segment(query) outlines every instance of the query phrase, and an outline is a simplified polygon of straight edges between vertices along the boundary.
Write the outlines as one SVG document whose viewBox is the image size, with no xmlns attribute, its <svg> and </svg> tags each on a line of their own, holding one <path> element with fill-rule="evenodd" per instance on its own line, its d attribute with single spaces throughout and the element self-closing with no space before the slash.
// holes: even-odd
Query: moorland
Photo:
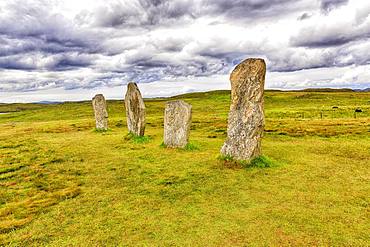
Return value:
<svg viewBox="0 0 370 247">
<path fill-rule="evenodd" d="M 370 162 L 370 92 L 285 92 L 269 91 L 265 93 L 266 126 L 262 143 L 263 155 L 272 161 L 265 166 L 253 165 L 243 166 L 218 159 L 220 148 L 225 140 L 230 99 L 230 91 L 214 91 L 203 93 L 193 93 L 170 98 L 146 99 L 147 121 L 145 137 L 138 138 L 127 135 L 126 120 L 123 100 L 108 101 L 109 130 L 105 132 L 96 131 L 91 102 L 67 102 L 56 104 L 0 104 L 0 117 L 0 245 L 21 246 L 251 246 L 365 246 L 369 244 Z M 193 118 L 189 145 L 184 149 L 169 149 L 161 145 L 163 137 L 163 114 L 165 101 L 181 99 L 193 105 Z"/>
</svg>

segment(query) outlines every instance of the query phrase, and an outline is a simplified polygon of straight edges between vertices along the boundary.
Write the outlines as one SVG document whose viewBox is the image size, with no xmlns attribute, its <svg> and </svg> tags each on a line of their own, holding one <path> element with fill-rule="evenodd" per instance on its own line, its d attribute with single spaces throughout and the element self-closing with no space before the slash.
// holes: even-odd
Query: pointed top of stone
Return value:
<svg viewBox="0 0 370 247">
<path fill-rule="evenodd" d="M 192 106 L 186 102 L 182 100 L 172 100 L 174 101 L 170 101 L 166 102 L 166 105 L 180 105 L 186 107 L 190 109 L 192 108 Z"/>
<path fill-rule="evenodd" d="M 103 94 L 97 94 L 92 98 L 99 97 L 104 97 Z"/>
<path fill-rule="evenodd" d="M 237 79 L 244 78 L 248 78 L 263 74 L 265 74 L 266 70 L 266 65 L 264 60 L 260 58 L 249 58 L 247 59 L 246 59 L 236 66 L 230 75 L 230 81 L 239 80 Z"/>
<path fill-rule="evenodd" d="M 243 61 L 234 68 L 230 75 L 231 87 L 237 90 L 232 90 L 232 96 L 236 99 L 238 98 L 236 94 L 240 95 L 244 95 L 247 99 L 254 102 L 258 102 L 263 100 L 263 92 L 265 80 L 266 68 L 266 64 L 264 60 L 260 58 L 248 58 Z"/>
<path fill-rule="evenodd" d="M 138 83 L 133 82 L 129 82 L 127 86 L 127 90 L 139 90 L 137 84 Z"/>
</svg>

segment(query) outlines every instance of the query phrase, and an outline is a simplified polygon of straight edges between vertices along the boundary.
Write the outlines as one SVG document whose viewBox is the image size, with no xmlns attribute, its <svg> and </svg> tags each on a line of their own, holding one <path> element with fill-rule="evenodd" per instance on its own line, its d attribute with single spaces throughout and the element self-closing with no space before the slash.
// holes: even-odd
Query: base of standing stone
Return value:
<svg viewBox="0 0 370 247">
<path fill-rule="evenodd" d="M 190 130 L 192 113 L 192 109 L 191 105 L 181 100 L 171 101 L 166 103 L 164 118 L 164 146 L 171 148 L 184 148 L 188 143 Z"/>
</svg>

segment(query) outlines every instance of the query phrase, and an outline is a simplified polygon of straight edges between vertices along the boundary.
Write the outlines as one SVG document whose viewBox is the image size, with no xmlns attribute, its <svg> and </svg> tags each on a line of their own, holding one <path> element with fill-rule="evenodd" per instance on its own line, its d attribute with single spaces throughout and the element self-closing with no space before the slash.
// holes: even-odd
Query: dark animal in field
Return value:
<svg viewBox="0 0 370 247">
<path fill-rule="evenodd" d="M 361 108 L 360 110 L 359 108 L 354 111 L 357 113 L 359 113 L 363 112 Z"/>
<path fill-rule="evenodd" d="M 334 106 L 333 105 L 332 109 L 338 109 L 340 107 Z"/>
</svg>

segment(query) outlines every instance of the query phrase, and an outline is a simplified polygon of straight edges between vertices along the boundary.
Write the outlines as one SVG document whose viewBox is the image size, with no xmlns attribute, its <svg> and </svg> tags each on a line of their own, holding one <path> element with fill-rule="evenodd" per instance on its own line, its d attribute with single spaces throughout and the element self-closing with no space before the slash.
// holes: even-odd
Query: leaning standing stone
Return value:
<svg viewBox="0 0 370 247">
<path fill-rule="evenodd" d="M 237 66 L 230 75 L 231 87 L 231 104 L 228 119 L 228 123 L 227 138 L 221 150 L 222 155 L 229 155 L 237 160 L 249 160 L 261 155 L 261 141 L 264 125 L 264 100 L 263 100 L 266 66 L 263 59 L 257 59 L 251 58 L 245 60 Z"/>
<path fill-rule="evenodd" d="M 105 130 L 109 129 L 108 128 L 108 113 L 106 107 L 106 102 L 104 97 L 102 94 L 98 94 L 92 99 L 92 103 L 94 111 L 96 123 L 96 129 Z"/>
<path fill-rule="evenodd" d="M 145 131 L 145 105 L 143 99 L 139 90 L 136 83 L 132 82 L 128 84 L 125 99 L 125 103 L 127 120 L 127 124 L 129 132 L 139 136 L 143 136 Z"/>
<path fill-rule="evenodd" d="M 165 109 L 164 124 L 164 144 L 168 147 L 178 148 L 182 148 L 186 146 L 188 142 L 191 122 L 192 113 L 191 109 L 192 109 L 191 105 L 181 100 L 167 102 Z"/>
</svg>

